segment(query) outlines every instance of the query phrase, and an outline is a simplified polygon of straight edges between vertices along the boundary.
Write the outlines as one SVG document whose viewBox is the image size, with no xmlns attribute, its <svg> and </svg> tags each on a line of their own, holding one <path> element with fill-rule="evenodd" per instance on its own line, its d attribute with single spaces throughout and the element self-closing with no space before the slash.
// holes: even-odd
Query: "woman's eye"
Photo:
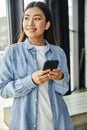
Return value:
<svg viewBox="0 0 87 130">
<path fill-rule="evenodd" d="M 28 17 L 24 17 L 24 20 L 28 20 Z"/>
<path fill-rule="evenodd" d="M 26 20 L 27 20 L 27 17 L 23 18 Z"/>
<path fill-rule="evenodd" d="M 39 17 L 35 18 L 33 19 L 37 21 L 38 21 L 42 18 L 37 18 Z"/>
</svg>

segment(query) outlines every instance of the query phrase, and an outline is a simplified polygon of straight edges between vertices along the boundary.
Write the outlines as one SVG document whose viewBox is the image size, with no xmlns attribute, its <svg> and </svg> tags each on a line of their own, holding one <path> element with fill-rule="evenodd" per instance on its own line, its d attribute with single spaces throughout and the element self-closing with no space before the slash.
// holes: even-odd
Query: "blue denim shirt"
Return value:
<svg viewBox="0 0 87 130">
<path fill-rule="evenodd" d="M 34 71 L 38 70 L 36 58 L 36 51 L 34 47 L 29 41 L 28 39 L 25 39 L 25 41 L 19 44 L 20 43 L 13 44 L 11 45 L 6 49 L 2 59 L 0 63 L 0 96 L 2 96 L 4 98 L 14 98 L 13 106 L 12 109 L 11 113 L 10 130 L 37 130 L 37 123 L 38 103 L 38 87 L 32 80 L 31 76 Z M 69 80 L 69 76 L 68 72 L 66 56 L 64 52 L 60 47 L 53 45 L 49 44 L 45 39 L 45 44 L 47 44 L 48 50 L 45 55 L 47 60 L 55 60 L 55 59 L 59 60 L 59 64 L 58 67 L 62 69 L 64 75 L 63 79 L 62 79 L 58 81 L 54 81 L 50 80 L 49 83 L 49 94 L 51 105 L 53 115 L 54 123 L 54 130 L 73 130 L 73 126 L 68 112 L 67 107 L 62 97 L 68 90 L 69 88 L 68 84 Z"/>
</svg>

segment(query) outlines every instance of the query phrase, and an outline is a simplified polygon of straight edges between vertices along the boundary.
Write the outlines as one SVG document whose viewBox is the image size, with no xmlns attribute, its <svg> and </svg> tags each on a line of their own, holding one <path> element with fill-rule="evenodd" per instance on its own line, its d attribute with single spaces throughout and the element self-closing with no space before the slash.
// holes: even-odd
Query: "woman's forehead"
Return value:
<svg viewBox="0 0 87 130">
<path fill-rule="evenodd" d="M 44 14 L 40 8 L 38 7 L 31 7 L 25 11 L 25 15 L 38 15 L 36 14 L 43 16 L 41 15 L 45 15 Z"/>
</svg>

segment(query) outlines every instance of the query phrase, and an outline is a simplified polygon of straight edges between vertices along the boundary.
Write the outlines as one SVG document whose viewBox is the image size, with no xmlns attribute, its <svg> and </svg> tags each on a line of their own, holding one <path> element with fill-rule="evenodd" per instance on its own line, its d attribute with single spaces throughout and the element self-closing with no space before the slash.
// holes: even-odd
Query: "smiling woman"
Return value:
<svg viewBox="0 0 87 130">
<path fill-rule="evenodd" d="M 25 34 L 26 32 L 27 37 L 29 37 L 30 41 L 34 43 L 34 41 L 36 46 L 37 43 L 36 42 L 38 37 L 39 41 L 43 38 L 43 36 L 44 30 L 48 30 L 48 29 L 50 26 L 50 22 L 49 20 L 46 24 L 46 19 L 44 14 L 39 8 L 35 7 L 29 9 L 28 8 L 25 12 L 23 20 L 23 27 Z M 43 46 L 43 41 L 41 45 L 41 42 L 39 42 L 41 47 L 42 44 Z M 33 41 L 31 40 L 34 39 Z"/>
<path fill-rule="evenodd" d="M 53 27 L 51 14 L 50 10 L 47 5 L 43 2 L 38 1 L 40 2 L 33 2 L 29 3 L 24 11 L 22 19 L 22 23 L 20 35 L 19 40 L 16 44 L 10 45 L 5 51 L 5 53 L 1 61 L 0 66 L 1 71 L 0 72 L 0 95 L 4 98 L 14 98 L 14 100 L 11 113 L 11 118 L 10 123 L 9 130 L 42 130 L 40 129 L 47 130 L 73 130 L 73 125 L 70 117 L 68 111 L 67 107 L 64 101 L 62 96 L 67 92 L 69 88 L 68 83 L 69 85 L 69 76 L 66 56 L 64 50 L 60 47 L 55 45 L 55 41 L 53 31 Z M 56 68 L 43 70 L 43 67 L 46 60 L 58 60 L 60 65 Z"/>
</svg>

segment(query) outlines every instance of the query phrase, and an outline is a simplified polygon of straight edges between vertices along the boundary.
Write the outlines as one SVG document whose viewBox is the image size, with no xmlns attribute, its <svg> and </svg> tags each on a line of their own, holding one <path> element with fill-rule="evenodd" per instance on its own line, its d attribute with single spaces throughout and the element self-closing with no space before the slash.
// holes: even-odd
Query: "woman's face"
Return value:
<svg viewBox="0 0 87 130">
<path fill-rule="evenodd" d="M 44 31 L 48 29 L 50 25 L 50 24 L 49 20 L 48 22 L 46 22 L 46 18 L 44 14 L 40 8 L 36 7 L 32 7 L 28 9 L 25 11 L 25 12 L 23 20 L 23 29 L 26 35 L 28 36 L 29 40 L 34 39 L 42 39 L 44 34 Z"/>
</svg>

